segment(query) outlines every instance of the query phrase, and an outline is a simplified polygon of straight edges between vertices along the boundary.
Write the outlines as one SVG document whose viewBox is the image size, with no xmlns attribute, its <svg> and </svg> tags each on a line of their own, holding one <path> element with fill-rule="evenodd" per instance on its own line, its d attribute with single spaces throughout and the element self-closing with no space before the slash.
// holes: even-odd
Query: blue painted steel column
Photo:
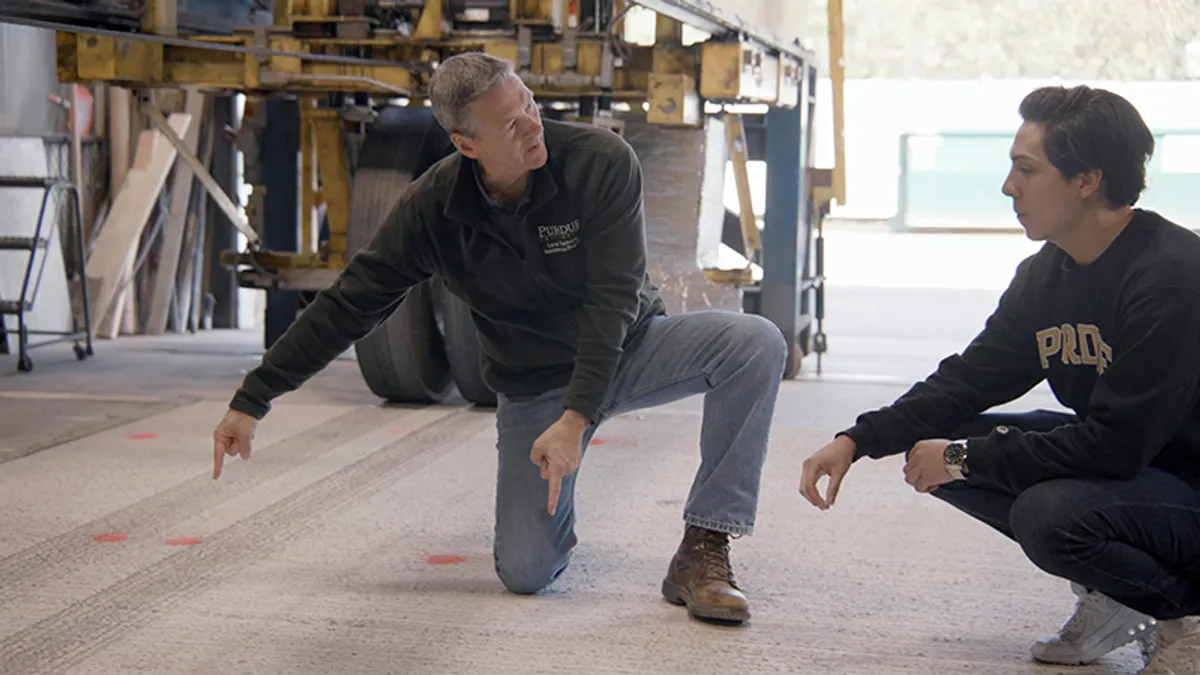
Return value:
<svg viewBox="0 0 1200 675">
<path fill-rule="evenodd" d="M 260 147 L 262 172 L 266 190 L 263 202 L 264 220 L 263 246 L 266 250 L 281 252 L 298 252 L 300 245 L 299 167 L 300 127 L 299 106 L 297 100 L 280 98 L 266 100 Z M 268 290 L 266 301 L 264 346 L 268 348 L 295 321 L 300 301 L 300 292 Z"/>
<path fill-rule="evenodd" d="M 238 230 L 214 200 L 205 198 L 205 210 L 197 222 L 205 229 L 201 239 L 206 247 L 205 259 L 208 270 L 208 290 L 213 297 L 212 328 L 237 328 L 239 311 L 237 274 L 220 261 L 221 252 L 238 250 Z M 227 195 L 235 195 L 237 179 L 236 151 L 234 145 L 221 139 L 221 131 L 225 126 L 234 124 L 236 116 L 235 101 L 232 96 L 213 96 L 210 133 L 217 135 L 212 142 L 210 173 Z M 182 324 L 174 328 L 182 333 L 190 328 L 187 317 L 183 317 Z M 194 301 L 204 303 L 198 292 Z M 200 308 L 196 308 L 194 315 L 202 315 Z"/>
<path fill-rule="evenodd" d="M 766 156 L 767 168 L 762 260 L 763 272 L 760 313 L 778 326 L 795 349 L 800 333 L 810 324 L 806 317 L 801 319 L 802 280 L 810 242 L 809 201 L 811 196 L 807 180 L 809 96 L 805 82 L 800 82 L 799 104 L 791 109 L 771 107 L 766 114 Z"/>
</svg>

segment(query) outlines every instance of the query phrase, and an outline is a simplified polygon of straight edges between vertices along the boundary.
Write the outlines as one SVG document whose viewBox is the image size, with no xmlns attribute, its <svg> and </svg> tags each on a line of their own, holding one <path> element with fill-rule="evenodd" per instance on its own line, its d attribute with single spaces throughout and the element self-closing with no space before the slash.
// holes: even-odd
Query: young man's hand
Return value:
<svg viewBox="0 0 1200 675">
<path fill-rule="evenodd" d="M 800 492 L 808 501 L 821 510 L 826 510 L 834 504 L 841 482 L 851 466 L 856 448 L 855 442 L 847 436 L 840 435 L 804 461 L 800 486 Z M 830 477 L 824 500 L 820 495 L 817 483 L 825 475 Z"/>
<path fill-rule="evenodd" d="M 929 439 L 920 441 L 909 451 L 907 461 L 904 468 L 905 481 L 921 493 L 929 493 L 942 484 L 950 482 L 954 479 L 947 470 L 945 464 L 944 451 L 951 441 L 943 439 Z"/>
<path fill-rule="evenodd" d="M 219 478 L 222 470 L 224 459 L 226 455 L 232 456 L 239 455 L 244 459 L 249 459 L 251 452 L 251 443 L 257 423 L 256 418 L 231 409 L 227 412 L 214 431 L 213 466 L 213 480 Z"/>
<path fill-rule="evenodd" d="M 541 467 L 541 477 L 549 482 L 548 512 L 551 516 L 555 515 L 560 494 L 562 479 L 576 471 L 580 463 L 582 439 L 588 425 L 587 419 L 583 415 L 568 409 L 560 419 L 548 428 L 533 444 L 531 454 L 531 461 Z"/>
</svg>

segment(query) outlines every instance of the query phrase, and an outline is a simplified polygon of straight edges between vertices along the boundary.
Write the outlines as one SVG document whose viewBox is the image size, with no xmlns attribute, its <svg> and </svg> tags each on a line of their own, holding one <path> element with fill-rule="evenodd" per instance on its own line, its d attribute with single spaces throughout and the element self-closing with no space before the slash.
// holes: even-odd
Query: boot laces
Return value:
<svg viewBox="0 0 1200 675">
<path fill-rule="evenodd" d="M 737 589 L 729 558 L 730 545 L 728 535 L 718 532 L 701 530 L 694 533 L 692 548 L 700 562 L 698 576 L 702 582 L 724 582 Z"/>
<path fill-rule="evenodd" d="M 1059 636 L 1065 641 L 1072 641 L 1081 637 L 1093 615 L 1100 609 L 1100 605 L 1104 602 L 1104 598 L 1095 592 L 1079 596 L 1074 614 L 1060 627 Z"/>
</svg>

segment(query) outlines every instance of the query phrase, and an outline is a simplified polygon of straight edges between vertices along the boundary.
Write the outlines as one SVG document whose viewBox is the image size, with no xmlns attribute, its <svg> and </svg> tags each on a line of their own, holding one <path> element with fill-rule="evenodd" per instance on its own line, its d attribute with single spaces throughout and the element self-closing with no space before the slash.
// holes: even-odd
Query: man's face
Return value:
<svg viewBox="0 0 1200 675">
<path fill-rule="evenodd" d="M 463 154 L 481 162 L 489 173 L 503 176 L 516 175 L 539 168 L 546 162 L 547 157 L 539 108 L 531 92 L 516 75 L 508 77 L 498 86 L 476 100 L 471 109 L 471 113 L 476 123 L 476 130 L 472 137 L 454 133 L 452 139 Z"/>
<path fill-rule="evenodd" d="M 1043 128 L 1040 124 L 1025 122 L 1018 131 L 1011 148 L 1012 167 L 1002 187 L 1003 193 L 1012 199 L 1014 212 L 1030 239 L 1036 241 L 1052 241 L 1071 231 L 1078 222 L 1086 202 L 1099 196 L 1098 192 L 1100 177 L 1098 172 L 1089 172 L 1067 180 L 1045 157 Z"/>
</svg>

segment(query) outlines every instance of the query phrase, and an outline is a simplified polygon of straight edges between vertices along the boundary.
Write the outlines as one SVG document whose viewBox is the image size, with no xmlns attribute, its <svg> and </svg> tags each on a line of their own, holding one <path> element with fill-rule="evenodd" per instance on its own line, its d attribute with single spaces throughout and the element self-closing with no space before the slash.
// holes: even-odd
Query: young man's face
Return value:
<svg viewBox="0 0 1200 675">
<path fill-rule="evenodd" d="M 1099 177 L 1097 172 L 1086 173 L 1068 180 L 1046 158 L 1043 140 L 1043 130 L 1041 124 L 1025 122 L 1018 131 L 1011 148 L 1012 167 L 1003 185 L 1002 192 L 1012 199 L 1014 210 L 1028 237 L 1035 241 L 1052 241 L 1073 228 L 1078 222 L 1086 201 L 1098 197 Z"/>
<path fill-rule="evenodd" d="M 546 162 L 547 157 L 539 108 L 532 93 L 517 76 L 509 76 L 499 85 L 475 101 L 470 110 L 477 124 L 474 138 L 454 133 L 453 140 L 463 154 L 481 162 L 489 173 L 504 176 L 516 175 L 539 168 Z"/>
</svg>

